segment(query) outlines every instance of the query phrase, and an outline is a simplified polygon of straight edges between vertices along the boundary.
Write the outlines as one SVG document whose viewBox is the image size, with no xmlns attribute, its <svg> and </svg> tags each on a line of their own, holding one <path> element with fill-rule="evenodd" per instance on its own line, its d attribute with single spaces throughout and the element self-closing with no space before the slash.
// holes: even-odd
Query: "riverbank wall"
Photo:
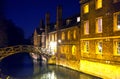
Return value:
<svg viewBox="0 0 120 79">
<path fill-rule="evenodd" d="M 50 64 L 54 64 L 69 68 L 74 70 L 78 71 L 92 75 L 105 79 L 120 79 L 120 65 L 115 65 L 102 63 L 89 61 L 87 60 L 83 60 L 81 59 L 80 61 L 72 60 L 61 59 L 57 60 L 56 59 L 52 59 L 47 63 Z"/>
</svg>

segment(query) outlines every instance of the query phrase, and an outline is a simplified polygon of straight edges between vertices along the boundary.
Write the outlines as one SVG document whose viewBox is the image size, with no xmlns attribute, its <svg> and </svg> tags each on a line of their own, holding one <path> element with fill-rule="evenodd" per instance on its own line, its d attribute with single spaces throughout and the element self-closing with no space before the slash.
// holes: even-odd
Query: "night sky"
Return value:
<svg viewBox="0 0 120 79">
<path fill-rule="evenodd" d="M 45 16 L 46 12 L 49 12 L 50 14 L 51 22 L 55 22 L 56 18 L 56 9 L 57 5 L 62 5 L 63 11 L 63 18 L 64 18 L 80 13 L 80 7 L 79 0 L 5 0 L 5 7 L 4 9 L 6 18 L 9 19 L 11 19 L 17 26 L 22 28 L 23 29 L 25 33 L 25 37 L 27 38 L 27 37 L 31 36 L 34 31 L 35 28 L 39 26 L 40 22 L 41 19 L 45 20 Z"/>
</svg>

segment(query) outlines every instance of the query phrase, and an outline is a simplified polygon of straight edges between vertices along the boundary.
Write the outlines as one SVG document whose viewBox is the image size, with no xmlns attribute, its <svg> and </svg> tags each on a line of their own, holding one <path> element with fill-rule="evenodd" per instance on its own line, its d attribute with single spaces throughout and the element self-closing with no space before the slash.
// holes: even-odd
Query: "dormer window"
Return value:
<svg viewBox="0 0 120 79">
<path fill-rule="evenodd" d="M 70 24 L 71 20 L 69 19 L 67 19 L 66 22 L 67 25 Z"/>
<path fill-rule="evenodd" d="M 80 17 L 77 17 L 77 22 L 80 22 Z"/>
</svg>

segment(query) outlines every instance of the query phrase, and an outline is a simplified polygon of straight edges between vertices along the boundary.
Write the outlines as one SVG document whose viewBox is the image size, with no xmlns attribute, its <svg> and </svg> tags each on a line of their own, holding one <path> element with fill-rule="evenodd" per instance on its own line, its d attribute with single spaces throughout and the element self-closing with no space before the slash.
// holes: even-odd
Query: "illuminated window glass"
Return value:
<svg viewBox="0 0 120 79">
<path fill-rule="evenodd" d="M 102 33 L 102 17 L 100 17 L 96 19 L 96 32 L 98 33 Z"/>
<path fill-rule="evenodd" d="M 96 53 L 98 54 L 102 54 L 102 48 L 103 50 L 102 46 L 102 42 L 100 41 L 101 42 L 97 42 L 96 49 Z"/>
<path fill-rule="evenodd" d="M 69 35 L 71 35 L 69 30 L 68 33 L 68 40 L 69 38 L 69 41 L 71 36 Z"/>
<path fill-rule="evenodd" d="M 66 33 L 62 32 L 62 40 L 65 40 L 65 34 Z"/>
<path fill-rule="evenodd" d="M 77 22 L 80 22 L 80 17 L 77 17 Z"/>
<path fill-rule="evenodd" d="M 120 55 L 120 41 L 114 41 L 114 54 L 116 55 Z"/>
<path fill-rule="evenodd" d="M 89 41 L 85 41 L 84 44 L 84 52 L 87 53 L 89 52 Z"/>
<path fill-rule="evenodd" d="M 57 33 L 55 33 L 55 42 L 57 39 Z"/>
<path fill-rule="evenodd" d="M 83 7 L 83 9 L 84 13 L 88 13 L 89 11 L 89 4 L 85 4 Z"/>
<path fill-rule="evenodd" d="M 84 34 L 89 34 L 89 21 L 85 21 L 84 24 Z"/>
<path fill-rule="evenodd" d="M 76 46 L 74 44 L 72 47 L 72 55 L 75 55 L 76 53 Z"/>
<path fill-rule="evenodd" d="M 120 30 L 120 12 L 116 12 L 118 13 L 114 13 L 114 29 L 115 31 Z"/>
<path fill-rule="evenodd" d="M 77 35 L 76 30 L 74 30 L 73 35 L 74 39 L 76 39 L 76 33 Z"/>
<path fill-rule="evenodd" d="M 114 3 L 120 2 L 120 0 L 113 0 L 113 4 Z"/>
<path fill-rule="evenodd" d="M 102 0 L 96 0 L 96 9 L 102 8 Z"/>
<path fill-rule="evenodd" d="M 54 34 L 52 34 L 52 41 L 54 41 Z"/>
</svg>

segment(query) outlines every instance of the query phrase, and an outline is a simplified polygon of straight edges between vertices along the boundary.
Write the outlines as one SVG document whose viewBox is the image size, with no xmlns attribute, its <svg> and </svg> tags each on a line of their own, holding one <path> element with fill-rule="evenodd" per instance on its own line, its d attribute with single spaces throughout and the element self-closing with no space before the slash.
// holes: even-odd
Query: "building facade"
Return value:
<svg viewBox="0 0 120 79">
<path fill-rule="evenodd" d="M 44 26 L 45 27 L 42 20 L 41 19 L 39 27 L 35 28 L 33 36 L 33 45 L 39 47 L 47 47 L 45 46 L 46 44 L 45 45 L 46 41 L 45 30 Z"/>
<path fill-rule="evenodd" d="M 107 78 L 114 79 L 119 79 L 120 77 L 118 74 L 120 70 L 119 66 L 116 65 L 120 65 L 120 28 L 120 8 L 118 8 L 120 5 L 120 0 L 80 0 L 81 6 L 81 40 L 80 38 L 81 46 L 81 62 L 80 64 L 81 70 L 99 75 L 99 76 L 103 76 Z M 111 73 L 112 72 L 114 73 Z"/>
<path fill-rule="evenodd" d="M 69 17 L 65 19 L 62 19 L 62 8 L 61 6 L 57 7 L 56 23 L 50 23 L 50 16 L 48 12 L 46 15 L 45 31 L 46 39 L 46 48 L 49 48 L 49 51 L 56 56 L 55 64 L 61 65 L 67 67 L 80 71 L 90 74 L 106 79 L 120 79 L 120 75 L 119 77 L 120 71 L 120 6 L 120 0 L 80 0 L 80 5 L 81 10 L 79 14 L 74 16 Z"/>
</svg>

